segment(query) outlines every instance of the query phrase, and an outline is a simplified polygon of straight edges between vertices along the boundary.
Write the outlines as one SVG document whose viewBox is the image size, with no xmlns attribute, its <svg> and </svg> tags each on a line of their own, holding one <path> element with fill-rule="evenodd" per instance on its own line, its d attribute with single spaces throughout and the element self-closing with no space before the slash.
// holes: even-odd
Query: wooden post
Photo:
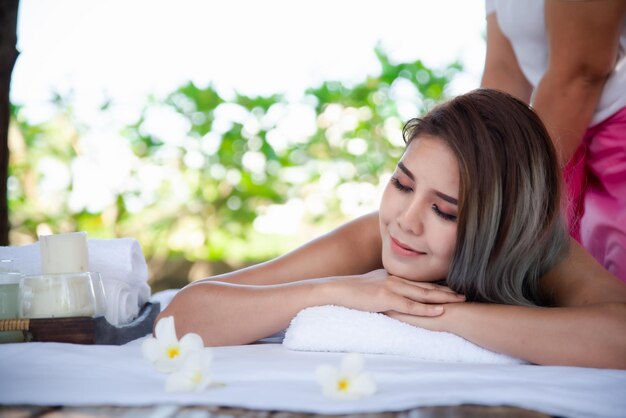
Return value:
<svg viewBox="0 0 626 418">
<path fill-rule="evenodd" d="M 11 76 L 18 53 L 16 48 L 17 42 L 17 20 L 19 0 L 0 0 L 0 245 L 5 246 L 9 244 L 9 232 L 10 228 L 8 206 L 7 188 L 9 156 L 8 141 L 8 135 L 10 116 L 10 104 L 9 97 Z"/>
</svg>

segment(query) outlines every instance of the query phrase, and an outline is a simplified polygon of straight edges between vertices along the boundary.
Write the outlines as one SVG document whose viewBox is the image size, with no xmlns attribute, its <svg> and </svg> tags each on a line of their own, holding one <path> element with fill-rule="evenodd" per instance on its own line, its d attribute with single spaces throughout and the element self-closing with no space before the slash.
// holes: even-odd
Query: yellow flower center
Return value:
<svg viewBox="0 0 626 418">
<path fill-rule="evenodd" d="M 337 386 L 339 391 L 347 391 L 349 387 L 349 380 L 345 378 L 339 379 Z"/>
<path fill-rule="evenodd" d="M 179 356 L 180 354 L 180 348 L 177 346 L 172 346 L 167 349 L 167 356 L 171 359 L 172 359 Z"/>
<path fill-rule="evenodd" d="M 202 373 L 201 373 L 197 371 L 193 373 L 192 380 L 195 385 L 197 385 L 201 382 L 202 378 Z"/>
</svg>

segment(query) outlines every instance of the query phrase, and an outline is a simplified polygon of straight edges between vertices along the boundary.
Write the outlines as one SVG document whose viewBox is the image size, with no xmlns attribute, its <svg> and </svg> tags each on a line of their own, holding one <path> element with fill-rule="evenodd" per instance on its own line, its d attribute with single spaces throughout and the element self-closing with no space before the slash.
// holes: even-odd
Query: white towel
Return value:
<svg viewBox="0 0 626 418">
<path fill-rule="evenodd" d="M 501 364 L 516 364 L 525 363 L 521 360 L 487 350 L 460 337 L 446 332 L 436 332 L 413 326 L 379 313 L 365 312 L 338 306 L 329 305 L 307 308 L 301 311 L 292 320 L 286 332 L 283 345 L 290 349 L 302 351 L 354 352 L 372 354 L 388 354 L 408 356 L 428 361 L 439 362 L 486 363 Z"/>
<path fill-rule="evenodd" d="M 118 325 L 131 322 L 138 314 L 140 307 L 149 300 L 151 291 L 147 282 L 148 274 L 148 267 L 139 244 L 135 239 L 127 238 L 118 239 L 87 239 L 90 272 L 99 272 L 102 278 L 107 302 L 106 317 L 107 321 L 114 325 Z M 41 274 L 41 257 L 39 243 L 19 246 L 0 247 L 0 259 L 12 259 L 14 268 L 19 272 L 28 275 L 34 275 Z"/>
</svg>

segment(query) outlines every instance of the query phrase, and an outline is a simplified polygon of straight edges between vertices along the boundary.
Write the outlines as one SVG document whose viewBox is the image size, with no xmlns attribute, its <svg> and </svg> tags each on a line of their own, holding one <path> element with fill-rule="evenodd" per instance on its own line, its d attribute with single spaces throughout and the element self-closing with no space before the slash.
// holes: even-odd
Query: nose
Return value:
<svg viewBox="0 0 626 418">
<path fill-rule="evenodd" d="M 410 234 L 419 235 L 423 234 L 424 230 L 424 220 L 425 212 L 424 203 L 417 199 L 413 199 L 410 203 L 400 214 L 398 218 L 398 224 L 402 230 Z"/>
</svg>

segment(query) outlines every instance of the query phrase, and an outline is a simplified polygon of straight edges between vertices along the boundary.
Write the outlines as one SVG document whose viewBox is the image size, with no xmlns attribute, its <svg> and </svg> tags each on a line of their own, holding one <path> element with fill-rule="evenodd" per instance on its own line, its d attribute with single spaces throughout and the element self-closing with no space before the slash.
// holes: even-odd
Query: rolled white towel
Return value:
<svg viewBox="0 0 626 418">
<path fill-rule="evenodd" d="M 365 312 L 338 306 L 327 305 L 307 308 L 301 311 L 292 320 L 286 332 L 283 344 L 288 349 L 304 351 L 353 352 L 373 354 L 388 354 L 408 356 L 434 362 L 492 363 L 503 364 L 516 364 L 525 363 L 522 360 L 487 350 L 460 337 L 446 332 L 436 332 L 413 326 L 379 313 Z"/>
<path fill-rule="evenodd" d="M 151 289 L 147 282 L 148 276 L 148 267 L 139 243 L 137 240 L 129 238 L 120 238 L 116 239 L 88 239 L 88 247 L 90 271 L 100 272 L 102 278 L 105 284 L 105 291 L 108 279 L 114 279 L 126 283 L 131 291 L 137 295 L 137 301 L 139 308 L 149 300 L 151 293 Z"/>
<path fill-rule="evenodd" d="M 141 305 L 138 300 L 139 294 L 127 283 L 120 280 L 110 278 L 103 281 L 107 303 L 105 317 L 109 323 L 116 325 L 125 324 L 130 322 L 137 317 Z"/>
<path fill-rule="evenodd" d="M 121 238 L 117 239 L 87 239 L 89 266 L 89 272 L 99 272 L 103 282 L 107 304 L 105 317 L 112 325 L 118 325 L 130 322 L 137 316 L 140 309 L 150 298 L 151 290 L 147 282 L 148 274 L 148 268 L 139 243 L 133 238 Z M 38 242 L 30 245 L 18 246 L 0 247 L 0 259 L 12 259 L 14 268 L 21 273 L 28 275 L 34 275 L 41 274 L 41 256 Z"/>
</svg>

